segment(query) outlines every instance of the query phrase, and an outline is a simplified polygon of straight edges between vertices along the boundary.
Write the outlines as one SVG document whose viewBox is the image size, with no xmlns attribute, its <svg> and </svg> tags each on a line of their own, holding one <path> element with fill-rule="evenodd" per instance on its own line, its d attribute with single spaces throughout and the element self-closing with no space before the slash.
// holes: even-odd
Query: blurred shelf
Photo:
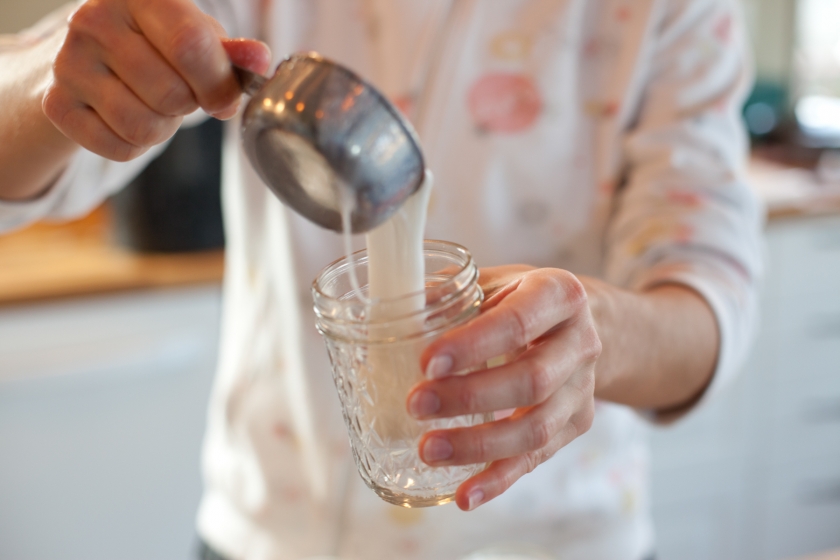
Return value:
<svg viewBox="0 0 840 560">
<path fill-rule="evenodd" d="M 826 184 L 818 180 L 817 175 L 813 170 L 760 157 L 754 156 L 750 163 L 747 177 L 766 205 L 769 220 L 832 215 L 840 215 L 840 184 Z"/>
<path fill-rule="evenodd" d="M 17 232 L 0 237 L 0 305 L 28 302 L 101 293 L 220 282 L 223 274 L 224 262 L 224 251 L 160 254 L 139 254 L 116 245 L 112 238 L 111 216 L 107 206 L 102 206 L 83 219 L 63 224 L 39 223 Z"/>
</svg>

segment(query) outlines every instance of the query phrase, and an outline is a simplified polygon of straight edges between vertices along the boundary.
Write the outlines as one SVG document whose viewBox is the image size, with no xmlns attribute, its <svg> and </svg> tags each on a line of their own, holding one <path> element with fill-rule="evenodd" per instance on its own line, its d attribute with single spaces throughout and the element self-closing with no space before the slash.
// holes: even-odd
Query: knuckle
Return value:
<svg viewBox="0 0 840 560">
<path fill-rule="evenodd" d="M 60 127 L 65 119 L 69 108 L 62 98 L 61 93 L 54 82 L 46 91 L 42 100 L 42 109 L 47 118 L 56 125 Z"/>
<path fill-rule="evenodd" d="M 570 272 L 562 269 L 541 269 L 540 279 L 542 283 L 542 289 L 547 292 L 548 296 L 559 305 L 571 306 L 575 309 L 579 309 L 587 303 L 587 294 L 584 286 L 577 276 Z"/>
<path fill-rule="evenodd" d="M 475 462 L 484 462 L 490 459 L 490 447 L 487 438 L 482 434 L 475 438 L 472 443 L 473 447 L 471 451 L 474 456 Z"/>
<path fill-rule="evenodd" d="M 591 403 L 573 415 L 570 420 L 570 424 L 575 432 L 574 437 L 578 437 L 589 431 L 594 420 L 594 404 Z"/>
<path fill-rule="evenodd" d="M 541 289 L 551 296 L 553 296 L 551 299 L 562 300 L 566 290 L 565 285 L 567 278 L 570 274 L 566 271 L 561 269 L 540 269 L 535 273 L 541 285 Z"/>
<path fill-rule="evenodd" d="M 119 135 L 130 144 L 138 148 L 145 149 L 160 143 L 175 133 L 182 119 L 178 117 L 166 117 L 152 112 L 147 109 L 139 110 L 121 109 L 113 105 L 107 108 L 107 112 L 115 118 L 115 125 Z"/>
<path fill-rule="evenodd" d="M 539 452 L 533 452 L 525 455 L 525 469 L 526 473 L 531 473 L 543 462 L 542 458 L 542 454 Z"/>
<path fill-rule="evenodd" d="M 513 307 L 510 309 L 511 323 L 511 337 L 516 346 L 524 346 L 530 343 L 540 333 L 532 333 L 535 319 L 524 313 L 518 308 Z"/>
<path fill-rule="evenodd" d="M 122 143 L 113 148 L 112 154 L 109 158 L 116 162 L 126 162 L 131 160 L 131 147 L 126 143 Z"/>
<path fill-rule="evenodd" d="M 594 368 L 585 368 L 580 370 L 572 377 L 567 385 L 569 389 L 575 392 L 576 402 L 580 403 L 584 408 L 580 410 L 590 409 L 594 412 L 594 401 L 595 379 Z"/>
<path fill-rule="evenodd" d="M 56 62 L 66 62 L 79 53 L 89 39 L 88 34 L 77 28 L 70 27 L 67 31 L 64 41 L 59 52 L 56 57 Z"/>
<path fill-rule="evenodd" d="M 113 145 L 111 148 L 110 154 L 100 154 L 107 158 L 117 162 L 127 162 L 133 160 L 144 152 L 144 150 L 127 142 L 120 141 Z"/>
<path fill-rule="evenodd" d="M 583 360 L 587 363 L 593 363 L 597 361 L 601 354 L 603 349 L 602 343 L 594 326 L 590 326 L 585 333 L 582 346 Z"/>
<path fill-rule="evenodd" d="M 470 386 L 465 384 L 460 390 L 458 394 L 458 403 L 465 414 L 473 413 L 477 411 L 479 407 L 478 399 L 475 391 Z"/>
<path fill-rule="evenodd" d="M 588 301 L 587 294 L 585 288 L 579 279 L 573 274 L 566 271 L 562 271 L 563 292 L 563 296 L 566 302 L 571 305 L 576 309 L 580 309 L 587 305 Z"/>
<path fill-rule="evenodd" d="M 65 84 L 71 84 L 77 73 L 75 61 L 75 55 L 72 46 L 65 44 L 56 56 L 52 66 L 52 71 L 54 83 Z"/>
<path fill-rule="evenodd" d="M 137 148 L 149 147 L 158 143 L 162 140 L 162 127 L 159 118 L 145 118 L 138 115 L 126 116 L 121 126 L 121 136 L 129 143 Z"/>
<path fill-rule="evenodd" d="M 554 385 L 554 377 L 552 368 L 543 362 L 538 360 L 532 359 L 529 365 L 529 369 L 526 378 L 528 382 L 528 396 L 531 404 L 541 403 L 547 399 L 553 391 Z"/>
<path fill-rule="evenodd" d="M 583 397 L 589 401 L 594 400 L 595 379 L 594 370 L 589 370 L 583 377 L 582 381 L 580 382 L 579 389 Z"/>
<path fill-rule="evenodd" d="M 505 469 L 501 475 L 500 480 L 500 487 L 506 489 L 511 487 L 525 474 L 527 474 L 526 469 L 528 468 L 527 461 L 527 454 L 524 458 L 524 464 L 521 469 L 518 467 Z"/>
<path fill-rule="evenodd" d="M 74 141 L 78 141 L 77 137 L 79 130 L 78 123 L 74 122 L 73 116 L 75 109 L 74 105 L 71 100 L 67 98 L 66 94 L 54 85 L 47 89 L 42 100 L 42 111 L 49 121 L 60 131 Z"/>
<path fill-rule="evenodd" d="M 204 27 L 194 22 L 187 22 L 180 25 L 173 33 L 170 44 L 170 50 L 173 61 L 178 67 L 193 67 L 210 53 L 215 39 Z"/>
<path fill-rule="evenodd" d="M 530 435 L 529 448 L 533 450 L 538 450 L 548 445 L 553 438 L 555 433 L 554 424 L 547 416 L 541 415 L 532 420 L 529 432 Z"/>
<path fill-rule="evenodd" d="M 107 26 L 107 15 L 98 2 L 90 1 L 81 5 L 70 17 L 68 21 L 68 32 L 76 34 L 96 36 Z"/>
<path fill-rule="evenodd" d="M 172 116 L 179 116 L 186 115 L 194 111 L 198 106 L 190 89 L 182 82 L 174 80 L 166 86 L 157 103 L 157 108 L 161 113 Z"/>
</svg>

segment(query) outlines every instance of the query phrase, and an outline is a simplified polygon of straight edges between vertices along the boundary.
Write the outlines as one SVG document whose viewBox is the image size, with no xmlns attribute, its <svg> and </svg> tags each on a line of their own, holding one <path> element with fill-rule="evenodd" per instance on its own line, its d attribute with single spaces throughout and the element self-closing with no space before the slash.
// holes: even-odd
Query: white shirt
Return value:
<svg viewBox="0 0 840 560">
<path fill-rule="evenodd" d="M 520 263 L 565 268 L 635 290 L 668 281 L 688 285 L 705 297 L 717 316 L 722 345 L 715 377 L 703 400 L 712 398 L 735 373 L 746 352 L 754 323 L 760 263 L 761 208 L 743 179 L 746 144 L 739 112 L 751 75 L 735 0 L 241 0 L 208 0 L 203 7 L 223 23 L 232 36 L 263 37 L 279 59 L 296 50 L 316 50 L 369 78 L 409 113 L 419 105 L 426 108 L 414 116 L 436 182 L 426 235 L 468 246 L 480 266 Z M 199 532 L 214 548 L 235 560 L 297 559 L 326 553 L 354 559 L 455 559 L 496 542 L 529 542 L 565 559 L 640 559 L 655 549 L 648 497 L 648 457 L 645 422 L 635 410 L 598 402 L 593 427 L 497 499 L 467 514 L 452 506 L 410 511 L 385 504 L 361 483 L 351 459 L 323 343 L 314 328 L 309 285 L 322 267 L 342 255 L 340 239 L 286 210 L 261 183 L 240 152 L 236 120 L 228 124 L 223 157 L 223 202 L 228 236 L 219 370 L 209 408 L 204 457 L 205 494 L 198 517 Z M 33 202 L 0 204 L 0 228 L 10 229 L 39 218 L 65 218 L 83 214 L 134 176 L 157 150 L 133 162 L 119 165 L 81 150 L 52 190 Z M 39 32 L 0 42 L 0 48 L 11 48 Z"/>
</svg>

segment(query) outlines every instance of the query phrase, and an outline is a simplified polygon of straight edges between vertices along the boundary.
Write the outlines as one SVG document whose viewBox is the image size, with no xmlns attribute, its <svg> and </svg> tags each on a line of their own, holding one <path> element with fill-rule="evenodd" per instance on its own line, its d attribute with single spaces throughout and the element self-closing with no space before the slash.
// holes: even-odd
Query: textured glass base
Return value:
<svg viewBox="0 0 840 560">
<path fill-rule="evenodd" d="M 383 488 L 373 487 L 374 492 L 385 501 L 391 504 L 407 508 L 415 508 L 432 507 L 446 504 L 455 500 L 455 493 L 440 495 L 424 498 L 403 494 L 398 494 Z"/>
<path fill-rule="evenodd" d="M 461 483 L 482 470 L 484 465 L 432 467 L 420 460 L 418 449 L 423 435 L 429 431 L 471 427 L 493 419 L 491 415 L 480 414 L 418 422 L 407 414 L 405 400 L 412 386 L 423 379 L 419 366 L 419 355 L 425 345 L 425 340 L 372 348 L 326 339 L 334 376 L 355 461 L 363 481 L 386 502 L 406 507 L 428 507 L 452 501 L 457 488 Z"/>
</svg>

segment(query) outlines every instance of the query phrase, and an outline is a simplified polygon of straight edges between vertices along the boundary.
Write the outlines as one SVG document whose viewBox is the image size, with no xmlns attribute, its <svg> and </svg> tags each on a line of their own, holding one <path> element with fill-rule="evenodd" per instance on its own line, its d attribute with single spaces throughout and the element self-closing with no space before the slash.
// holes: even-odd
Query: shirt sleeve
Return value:
<svg viewBox="0 0 840 560">
<path fill-rule="evenodd" d="M 74 155 L 67 167 L 45 193 L 35 199 L 24 201 L 0 201 L 0 233 L 23 227 L 35 221 L 43 219 L 60 221 L 73 219 L 86 215 L 108 197 L 118 191 L 136 176 L 166 147 L 165 143 L 149 150 L 141 156 L 129 162 L 119 163 L 108 160 L 85 150 L 81 149 Z"/>
<path fill-rule="evenodd" d="M 762 246 L 763 208 L 744 178 L 748 143 L 741 119 L 741 107 L 752 80 L 749 56 L 739 11 L 734 0 L 687 0 L 670 2 L 653 40 L 644 90 L 636 121 L 625 133 L 623 150 L 626 166 L 626 181 L 608 232 L 607 279 L 638 291 L 668 282 L 688 286 L 703 296 L 714 312 L 720 332 L 720 346 L 715 376 L 700 401 L 711 399 L 737 373 L 749 350 L 757 318 L 757 292 L 762 270 Z M 664 422 L 684 411 L 668 417 L 652 415 Z"/>
</svg>

